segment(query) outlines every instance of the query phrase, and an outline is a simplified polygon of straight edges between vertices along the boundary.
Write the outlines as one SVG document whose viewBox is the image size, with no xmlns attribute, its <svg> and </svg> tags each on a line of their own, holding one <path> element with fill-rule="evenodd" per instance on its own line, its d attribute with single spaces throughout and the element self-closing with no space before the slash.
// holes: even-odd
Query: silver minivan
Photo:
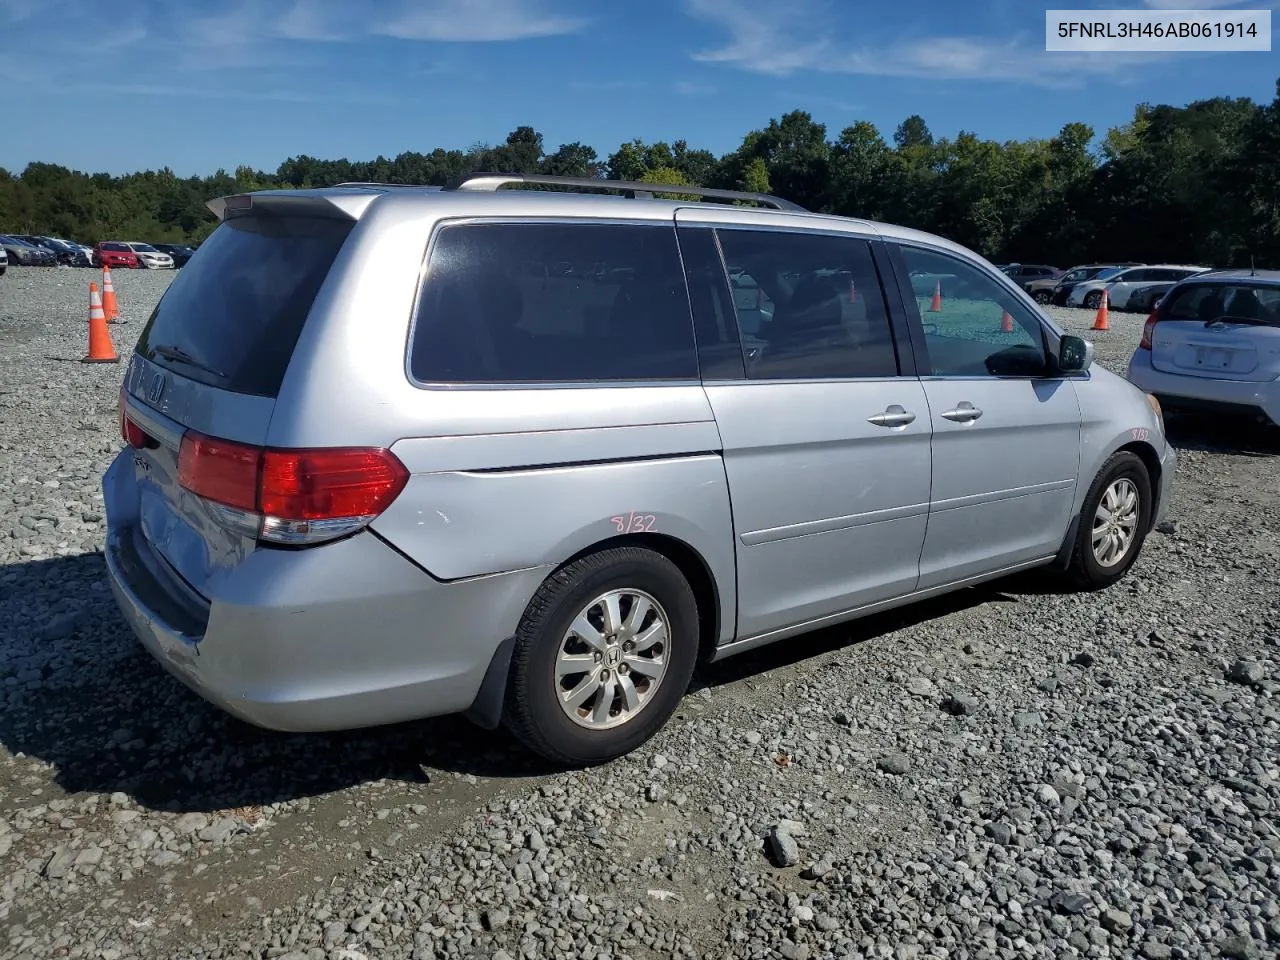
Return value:
<svg viewBox="0 0 1280 960">
<path fill-rule="evenodd" d="M 641 183 L 486 175 L 435 188 L 365 184 L 229 196 L 209 204 L 222 222 L 172 282 L 143 330 L 121 387 L 122 450 L 103 478 L 108 520 L 105 558 L 117 603 L 143 644 L 168 670 L 209 701 L 257 726 L 294 731 L 330 731 L 458 712 L 491 729 L 504 722 L 528 747 L 563 765 L 599 763 L 637 748 L 670 718 L 699 663 L 1031 567 L 1053 567 L 1084 588 L 1102 588 L 1124 576 L 1167 507 L 1175 462 L 1155 400 L 1092 362 L 1092 345 L 1057 328 L 1007 276 L 962 246 L 913 230 L 808 212 L 775 197 L 677 186 L 666 200 Z"/>
</svg>

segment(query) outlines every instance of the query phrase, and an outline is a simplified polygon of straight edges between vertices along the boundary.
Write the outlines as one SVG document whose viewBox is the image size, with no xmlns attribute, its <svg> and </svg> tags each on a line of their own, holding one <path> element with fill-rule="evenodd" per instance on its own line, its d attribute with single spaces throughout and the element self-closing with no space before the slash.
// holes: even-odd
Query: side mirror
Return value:
<svg viewBox="0 0 1280 960">
<path fill-rule="evenodd" d="M 1077 374 L 1086 372 L 1093 362 L 1094 352 L 1093 344 L 1079 337 L 1065 334 L 1060 339 L 1057 352 L 1057 364 L 1060 372 L 1067 374 Z"/>
</svg>

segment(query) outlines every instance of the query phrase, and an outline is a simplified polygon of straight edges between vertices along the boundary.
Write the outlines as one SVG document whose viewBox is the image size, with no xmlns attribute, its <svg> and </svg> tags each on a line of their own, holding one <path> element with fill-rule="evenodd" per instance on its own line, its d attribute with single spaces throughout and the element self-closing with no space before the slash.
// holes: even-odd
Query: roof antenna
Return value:
<svg viewBox="0 0 1280 960">
<path fill-rule="evenodd" d="M 1254 257 L 1251 253 L 1251 271 L 1250 276 L 1252 277 L 1256 276 L 1254 260 Z"/>
</svg>

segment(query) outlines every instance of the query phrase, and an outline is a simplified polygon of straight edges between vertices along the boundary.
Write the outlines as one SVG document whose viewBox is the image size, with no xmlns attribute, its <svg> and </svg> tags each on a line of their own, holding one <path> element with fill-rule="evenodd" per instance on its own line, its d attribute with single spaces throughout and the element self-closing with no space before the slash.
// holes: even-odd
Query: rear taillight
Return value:
<svg viewBox="0 0 1280 960">
<path fill-rule="evenodd" d="M 178 462 L 178 480 L 181 487 L 207 500 L 249 513 L 257 512 L 259 470 L 262 451 L 256 448 L 188 432 L 181 440 Z"/>
<path fill-rule="evenodd" d="M 119 423 L 122 439 L 130 446 L 137 449 L 141 449 L 153 446 L 155 442 L 150 436 L 128 417 L 127 412 L 126 393 L 123 387 L 120 392 L 118 415 Z"/>
<path fill-rule="evenodd" d="M 301 545 L 321 542 L 356 531 L 371 522 L 393 502 L 409 480 L 408 471 L 389 449 L 373 448 L 264 449 L 187 432 L 180 446 L 178 476 L 181 487 L 225 509 L 218 512 L 230 526 L 270 542 Z"/>
<path fill-rule="evenodd" d="M 1139 349 L 1152 350 L 1152 338 L 1155 327 L 1158 321 L 1158 312 L 1153 310 L 1144 324 Z"/>
</svg>

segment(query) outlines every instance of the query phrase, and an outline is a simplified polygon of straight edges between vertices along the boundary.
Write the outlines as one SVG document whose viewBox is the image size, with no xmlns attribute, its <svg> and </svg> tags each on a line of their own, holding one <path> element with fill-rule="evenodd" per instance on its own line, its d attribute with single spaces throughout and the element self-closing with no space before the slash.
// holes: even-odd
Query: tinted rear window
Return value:
<svg viewBox="0 0 1280 960">
<path fill-rule="evenodd" d="M 1160 310 L 1162 319 L 1212 321 L 1225 317 L 1235 317 L 1262 322 L 1272 325 L 1280 325 L 1280 287 L 1270 284 L 1255 284 L 1246 280 L 1236 283 L 1197 284 L 1175 289 Z"/>
<path fill-rule="evenodd" d="M 674 230 L 670 224 L 602 224 L 493 223 L 446 225 L 436 237 L 417 311 L 409 367 L 416 381 L 465 383 L 578 382 L 697 379 L 698 367 L 691 313 Z"/>
<path fill-rule="evenodd" d="M 316 295 L 354 223 L 348 220 L 300 217 L 243 217 L 224 222 L 202 246 L 201 256 L 179 271 L 154 311 L 139 341 L 138 352 L 175 372 L 233 392 L 275 397 Z M 157 347 L 182 350 L 196 362 L 187 363 L 159 355 Z"/>
</svg>

